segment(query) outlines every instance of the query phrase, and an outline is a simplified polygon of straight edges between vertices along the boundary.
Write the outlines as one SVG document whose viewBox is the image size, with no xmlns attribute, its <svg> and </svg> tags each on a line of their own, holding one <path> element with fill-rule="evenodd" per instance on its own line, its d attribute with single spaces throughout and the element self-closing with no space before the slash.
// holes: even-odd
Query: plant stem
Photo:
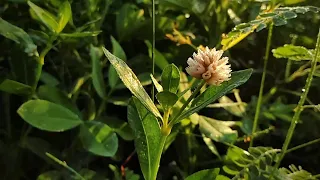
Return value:
<svg viewBox="0 0 320 180">
<path fill-rule="evenodd" d="M 316 143 L 320 142 L 320 138 L 313 140 L 306 143 L 304 143 L 294 147 L 287 150 L 286 153 L 288 153 L 299 149 L 313 144 Z"/>
<path fill-rule="evenodd" d="M 54 35 L 52 36 L 51 36 L 45 48 L 40 54 L 39 58 L 38 59 L 38 66 L 36 72 L 36 78 L 34 84 L 32 86 L 32 93 L 31 97 L 35 92 L 42 72 L 42 68 L 44 63 L 44 59 L 47 54 L 51 49 L 53 45 L 53 42 L 56 40 L 57 36 L 58 35 Z"/>
<path fill-rule="evenodd" d="M 263 92 L 265 80 L 267 68 L 270 51 L 271 45 L 272 36 L 273 28 L 273 23 L 271 23 L 269 27 L 267 42 L 265 54 L 264 59 L 264 65 L 262 77 L 260 86 L 259 95 L 257 103 L 256 111 L 255 113 L 253 125 L 252 132 L 250 133 L 254 134 L 257 128 L 258 122 L 259 117 L 262 103 L 263 97 Z M 254 138 L 254 136 L 252 136 L 252 141 L 251 139 L 250 144 L 249 146 L 252 147 Z"/>
<path fill-rule="evenodd" d="M 285 74 L 285 82 L 288 82 L 291 72 L 292 60 L 288 60 L 286 65 Z"/>
<path fill-rule="evenodd" d="M 319 33 L 317 39 L 316 47 L 315 52 L 311 65 L 311 70 L 308 75 L 304 89 L 298 104 L 296 108 L 295 109 L 295 113 L 291 121 L 291 122 L 285 141 L 283 145 L 282 149 L 278 162 L 277 162 L 275 167 L 278 168 L 287 151 L 289 145 L 295 129 L 296 125 L 298 122 L 300 115 L 303 110 L 303 106 L 310 88 L 312 81 L 314 72 L 315 72 L 317 64 L 318 56 L 320 52 L 320 27 L 319 29 Z"/>
<path fill-rule="evenodd" d="M 155 73 L 155 2 L 156 1 L 152 0 L 152 73 L 153 77 Z M 155 92 L 155 88 L 153 84 L 152 86 L 151 93 L 152 97 L 152 101 L 154 102 Z"/>
<path fill-rule="evenodd" d="M 62 166 L 69 170 L 69 171 L 73 173 L 81 180 L 86 180 L 85 178 L 80 175 L 80 174 L 70 167 L 69 167 L 65 161 L 62 161 L 57 158 L 51 154 L 46 152 L 45 154 L 51 159 Z"/>
<path fill-rule="evenodd" d="M 205 84 L 206 83 L 203 79 L 199 84 L 197 88 L 191 95 L 183 105 L 180 109 L 179 111 L 173 119 L 169 124 L 169 125 L 173 126 L 176 122 L 174 121 L 178 121 L 177 120 L 184 110 L 195 96 L 199 93 L 201 89 Z"/>
</svg>

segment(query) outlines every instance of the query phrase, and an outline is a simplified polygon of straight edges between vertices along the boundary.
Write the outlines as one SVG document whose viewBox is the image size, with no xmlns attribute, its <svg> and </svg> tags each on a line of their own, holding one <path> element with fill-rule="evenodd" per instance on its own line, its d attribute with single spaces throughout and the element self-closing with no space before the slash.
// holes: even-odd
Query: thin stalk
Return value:
<svg viewBox="0 0 320 180">
<path fill-rule="evenodd" d="M 199 93 L 201 89 L 205 84 L 206 83 L 203 79 L 199 84 L 197 88 L 191 95 L 183 105 L 180 109 L 179 111 L 173 119 L 169 124 L 171 126 L 172 126 L 176 123 L 175 122 L 179 117 L 191 101 L 191 100 L 195 98 L 195 96 Z"/>
<path fill-rule="evenodd" d="M 320 52 L 320 27 L 319 29 L 319 33 L 317 38 L 317 42 L 315 52 L 311 65 L 311 70 L 308 75 L 304 89 L 298 104 L 296 108 L 295 109 L 295 113 L 291 121 L 291 122 L 285 141 L 282 148 L 278 162 L 277 162 L 275 167 L 278 168 L 282 160 L 287 152 L 288 147 L 291 141 L 296 125 L 298 122 L 300 115 L 303 110 L 303 106 L 304 104 L 312 82 L 313 76 L 316 70 L 318 57 Z"/>
<path fill-rule="evenodd" d="M 287 83 L 287 81 L 290 76 L 291 72 L 292 60 L 288 59 L 286 66 L 285 73 L 285 80 Z M 294 35 L 293 34 L 291 43 L 293 46 L 296 42 L 298 36 L 297 35 Z"/>
<path fill-rule="evenodd" d="M 286 65 L 285 74 L 285 81 L 288 82 L 291 72 L 292 60 L 288 60 Z"/>
<path fill-rule="evenodd" d="M 155 73 L 155 2 L 156 1 L 152 0 L 152 73 L 153 77 Z M 153 84 L 151 91 L 152 99 L 152 101 L 154 101 L 155 93 L 155 88 Z"/>
<path fill-rule="evenodd" d="M 320 138 L 313 140 L 306 143 L 301 144 L 292 148 L 288 149 L 286 152 L 287 153 L 300 149 L 313 144 L 320 142 Z"/>
<path fill-rule="evenodd" d="M 57 36 L 58 35 L 54 35 L 50 37 L 49 41 L 46 46 L 44 50 L 40 53 L 40 55 L 38 59 L 38 66 L 36 72 L 36 79 L 33 85 L 32 86 L 32 93 L 31 97 L 33 95 L 36 89 L 42 72 L 42 68 L 44 63 L 44 59 L 48 52 L 52 49 L 53 45 L 53 42 L 56 40 Z"/>
<path fill-rule="evenodd" d="M 264 59 L 264 65 L 262 77 L 260 86 L 259 95 L 257 103 L 256 110 L 254 118 L 253 126 L 252 130 L 252 134 L 254 134 L 257 128 L 258 122 L 259 117 L 262 103 L 263 97 L 263 92 L 265 80 L 267 69 L 268 61 L 270 53 L 271 44 L 273 28 L 273 23 L 271 23 L 269 27 L 267 42 L 265 54 Z M 254 136 L 252 136 L 252 141 L 251 139 L 250 144 L 249 146 L 252 147 L 254 138 Z"/>
<path fill-rule="evenodd" d="M 81 180 L 86 180 L 86 179 L 73 169 L 69 166 L 67 164 L 65 161 L 62 161 L 57 158 L 51 154 L 46 152 L 45 154 L 51 159 L 57 163 L 64 167 L 68 170 L 74 174 Z"/>
</svg>

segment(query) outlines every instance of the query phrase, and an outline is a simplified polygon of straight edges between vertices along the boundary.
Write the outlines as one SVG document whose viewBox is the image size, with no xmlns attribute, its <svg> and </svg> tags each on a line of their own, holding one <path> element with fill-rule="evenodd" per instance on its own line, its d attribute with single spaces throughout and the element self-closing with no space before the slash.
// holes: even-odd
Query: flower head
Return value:
<svg viewBox="0 0 320 180">
<path fill-rule="evenodd" d="M 188 65 L 189 65 L 186 69 L 187 73 L 192 76 L 199 79 L 204 79 L 208 84 L 213 85 L 220 85 L 222 82 L 230 80 L 231 74 L 231 65 L 227 64 L 228 62 L 228 57 L 222 57 L 223 51 L 224 50 L 218 50 L 218 51 L 214 48 L 210 50 L 207 46 L 203 52 L 200 48 L 198 51 L 198 53 L 194 53 L 192 58 L 190 57 L 187 61 Z"/>
</svg>

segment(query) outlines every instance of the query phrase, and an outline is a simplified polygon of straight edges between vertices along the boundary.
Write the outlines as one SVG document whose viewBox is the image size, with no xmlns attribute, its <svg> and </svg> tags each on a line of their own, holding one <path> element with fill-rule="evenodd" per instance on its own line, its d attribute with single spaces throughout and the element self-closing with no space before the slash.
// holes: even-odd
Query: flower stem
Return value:
<svg viewBox="0 0 320 180">
<path fill-rule="evenodd" d="M 295 109 L 295 113 L 291 121 L 291 122 L 286 138 L 281 151 L 279 159 L 275 166 L 277 168 L 279 167 L 282 160 L 287 152 L 288 147 L 291 141 L 296 125 L 298 122 L 300 115 L 303 110 L 303 106 L 310 88 L 312 82 L 313 76 L 313 75 L 315 72 L 317 66 L 317 62 L 320 51 L 320 29 L 319 27 L 319 32 L 318 34 L 315 52 L 311 65 L 311 70 L 308 75 L 304 89 L 298 104 L 296 108 Z"/>
<path fill-rule="evenodd" d="M 37 62 L 38 64 L 38 66 L 36 72 L 36 78 L 34 84 L 32 86 L 32 95 L 30 97 L 35 93 L 40 77 L 42 72 L 42 68 L 44 63 L 44 59 L 47 54 L 51 49 L 53 45 L 53 42 L 56 40 L 57 36 L 58 35 L 54 35 L 50 37 L 49 41 L 46 46 L 44 50 L 41 52 Z"/>
<path fill-rule="evenodd" d="M 271 43 L 272 37 L 273 28 L 273 24 L 271 23 L 269 27 L 267 42 L 265 54 L 264 59 L 264 65 L 262 77 L 260 86 L 259 95 L 257 103 L 256 110 L 254 118 L 253 126 L 251 134 L 254 134 L 257 128 L 258 122 L 259 117 L 262 103 L 263 97 L 263 92 L 265 80 L 267 68 L 269 56 L 270 54 Z M 252 147 L 254 138 L 254 136 L 252 136 L 252 141 L 251 139 L 250 144 L 249 146 Z"/>
<path fill-rule="evenodd" d="M 169 124 L 170 125 L 172 125 L 173 126 L 179 118 L 182 113 L 191 101 L 191 100 L 195 98 L 195 96 L 199 93 L 201 89 L 205 84 L 206 83 L 203 79 L 199 84 L 197 88 L 191 95 L 183 105 L 180 109 L 179 111 L 173 119 Z"/>
<path fill-rule="evenodd" d="M 152 73 L 153 77 L 155 73 L 155 2 L 156 1 L 152 0 Z M 152 100 L 153 101 L 154 101 L 155 93 L 155 88 L 153 84 L 152 86 L 151 92 Z"/>
</svg>

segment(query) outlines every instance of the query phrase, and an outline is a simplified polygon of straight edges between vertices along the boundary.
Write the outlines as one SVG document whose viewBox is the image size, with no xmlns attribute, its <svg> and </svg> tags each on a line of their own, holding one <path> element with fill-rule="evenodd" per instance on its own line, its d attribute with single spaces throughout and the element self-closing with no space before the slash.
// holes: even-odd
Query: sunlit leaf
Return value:
<svg viewBox="0 0 320 180">
<path fill-rule="evenodd" d="M 311 50 L 306 49 L 305 47 L 292 45 L 287 44 L 282 47 L 278 47 L 278 48 L 272 50 L 273 55 L 277 58 L 286 58 L 290 60 L 300 61 L 303 60 L 312 60 L 313 58 L 313 51 Z"/>
<path fill-rule="evenodd" d="M 72 17 L 72 13 L 70 3 L 68 1 L 64 1 L 61 5 L 59 9 L 59 14 L 58 19 L 59 19 L 57 32 L 59 33 L 64 29 L 66 25 Z"/>
<path fill-rule="evenodd" d="M 30 1 L 28 1 L 28 4 L 39 20 L 45 25 L 52 31 L 54 32 L 58 32 L 59 26 L 58 21 L 57 23 L 56 17 L 47 11 L 36 5 Z"/>
<path fill-rule="evenodd" d="M 137 97 L 146 108 L 157 117 L 161 118 L 161 116 L 157 108 L 154 104 L 149 96 L 134 73 L 133 72 L 127 65 L 124 61 L 118 58 L 109 52 L 107 49 L 103 48 L 104 53 L 116 70 L 119 76 L 122 81 L 135 97 Z"/>
<path fill-rule="evenodd" d="M 223 142 L 232 143 L 237 139 L 238 135 L 237 131 L 236 130 L 232 130 L 230 127 L 235 125 L 237 123 L 234 121 L 221 121 L 210 118 L 204 116 L 200 116 L 199 121 L 199 127 L 201 132 L 208 137 L 218 142 Z"/>
<path fill-rule="evenodd" d="M 150 75 L 151 79 L 155 87 L 158 92 L 162 92 L 163 90 L 163 86 L 162 88 L 161 84 L 159 84 L 156 78 L 151 74 Z"/>
</svg>

